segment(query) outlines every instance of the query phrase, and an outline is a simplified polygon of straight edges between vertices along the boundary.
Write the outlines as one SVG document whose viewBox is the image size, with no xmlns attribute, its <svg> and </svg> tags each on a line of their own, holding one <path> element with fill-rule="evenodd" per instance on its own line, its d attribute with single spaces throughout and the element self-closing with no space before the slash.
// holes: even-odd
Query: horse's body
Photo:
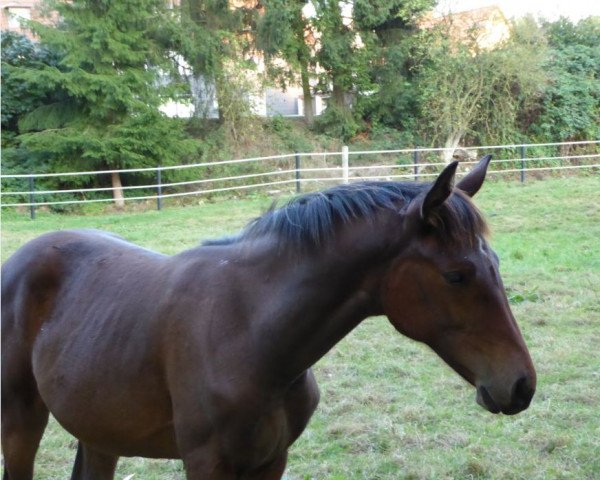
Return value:
<svg viewBox="0 0 600 480">
<path fill-rule="evenodd" d="M 400 332 L 427 343 L 463 377 L 478 387 L 478 401 L 492 412 L 516 413 L 528 406 L 535 386 L 535 371 L 507 303 L 497 271 L 497 261 L 482 236 L 485 225 L 464 194 L 450 191 L 455 164 L 432 187 L 388 184 L 336 188 L 321 196 L 308 196 L 254 222 L 237 238 L 196 248 L 172 257 L 159 255 L 98 231 L 71 231 L 46 234 L 23 246 L 2 268 L 2 441 L 5 460 L 5 480 L 31 479 L 35 454 L 50 412 L 80 441 L 72 479 L 112 479 L 118 456 L 182 458 L 189 479 L 279 479 L 285 467 L 288 448 L 302 432 L 318 403 L 318 391 L 310 367 L 365 317 L 385 313 Z M 458 185 L 470 194 L 479 190 L 488 160 Z M 330 205 L 328 213 L 309 211 L 325 197 Z"/>
</svg>

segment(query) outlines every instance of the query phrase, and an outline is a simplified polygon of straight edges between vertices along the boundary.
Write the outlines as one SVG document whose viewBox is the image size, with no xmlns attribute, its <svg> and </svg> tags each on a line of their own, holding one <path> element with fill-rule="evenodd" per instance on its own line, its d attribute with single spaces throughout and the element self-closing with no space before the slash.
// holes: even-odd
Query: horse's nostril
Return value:
<svg viewBox="0 0 600 480">
<path fill-rule="evenodd" d="M 531 384 L 529 377 L 523 376 L 516 381 L 513 389 L 512 400 L 513 404 L 516 404 L 523 407 L 523 408 L 527 408 L 534 394 L 534 390 Z"/>
</svg>

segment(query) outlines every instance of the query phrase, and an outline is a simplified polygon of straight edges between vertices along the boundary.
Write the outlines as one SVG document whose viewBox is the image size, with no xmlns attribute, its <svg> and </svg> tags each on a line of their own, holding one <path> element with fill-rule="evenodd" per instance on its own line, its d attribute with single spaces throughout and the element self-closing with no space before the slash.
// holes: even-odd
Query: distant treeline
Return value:
<svg viewBox="0 0 600 480">
<path fill-rule="evenodd" d="M 589 17 L 575 24 L 565 18 L 552 22 L 528 17 L 509 23 L 510 36 L 491 47 L 480 45 L 477 25 L 457 39 L 448 21 L 424 28 L 423 18 L 436 4 L 431 0 L 356 0 L 346 3 L 323 0 L 269 0 L 237 2 L 242 7 L 232 8 L 227 0 L 184 0 L 172 9 L 165 0 L 129 0 L 125 2 L 71 1 L 48 2 L 49 11 L 59 12 L 49 24 L 28 23 L 37 41 L 9 32 L 2 32 L 2 140 L 4 172 L 48 172 L 169 165 L 227 156 L 233 152 L 263 152 L 276 145 L 290 150 L 307 147 L 308 137 L 317 142 L 368 142 L 386 147 L 535 142 L 600 139 L 600 17 Z M 259 121 L 251 116 L 252 95 L 267 86 L 303 88 L 305 127 L 291 126 L 281 118 Z M 190 94 L 190 77 L 212 86 L 218 106 L 218 120 L 203 119 L 201 107 L 192 119 L 171 119 L 160 113 L 161 104 Z M 326 112 L 316 117 L 313 112 L 313 98 L 316 93 L 328 98 Z M 111 181 L 118 201 L 121 178 L 115 174 Z"/>
</svg>

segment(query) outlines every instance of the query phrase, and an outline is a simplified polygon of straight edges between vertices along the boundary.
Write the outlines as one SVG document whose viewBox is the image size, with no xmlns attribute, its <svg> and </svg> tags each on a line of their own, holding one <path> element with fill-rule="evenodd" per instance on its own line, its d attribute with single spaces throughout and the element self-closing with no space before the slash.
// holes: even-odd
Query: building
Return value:
<svg viewBox="0 0 600 480">
<path fill-rule="evenodd" d="M 33 38 L 32 34 L 22 23 L 28 20 L 45 21 L 41 14 L 39 0 L 0 0 L 0 27 L 4 32 L 6 30 L 22 34 L 29 38 Z"/>
<path fill-rule="evenodd" d="M 421 28 L 428 28 L 441 27 L 451 39 L 461 43 L 475 45 L 482 49 L 492 49 L 509 39 L 511 31 L 510 24 L 506 18 L 500 7 L 494 5 L 486 7 L 460 12 L 452 12 L 442 16 L 436 16 L 432 14 L 426 15 L 419 23 Z"/>
</svg>

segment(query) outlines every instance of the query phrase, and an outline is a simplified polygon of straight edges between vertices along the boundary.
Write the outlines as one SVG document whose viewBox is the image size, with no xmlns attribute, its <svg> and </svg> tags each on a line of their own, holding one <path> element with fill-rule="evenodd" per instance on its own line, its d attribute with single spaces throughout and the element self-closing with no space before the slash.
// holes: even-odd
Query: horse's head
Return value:
<svg viewBox="0 0 600 480">
<path fill-rule="evenodd" d="M 478 165 L 453 188 L 453 181 L 457 163 L 450 164 L 440 175 L 430 189 L 418 196 L 406 206 L 404 218 L 404 235 L 408 243 L 389 270 L 383 284 L 382 303 L 385 312 L 392 323 L 399 331 L 409 337 L 427 344 L 457 372 L 477 388 L 477 402 L 492 413 L 515 414 L 527 408 L 535 391 L 536 374 L 526 346 L 511 311 L 499 273 L 498 258 L 485 239 L 485 223 L 469 199 L 481 188 L 491 156 L 485 156 Z"/>
</svg>

